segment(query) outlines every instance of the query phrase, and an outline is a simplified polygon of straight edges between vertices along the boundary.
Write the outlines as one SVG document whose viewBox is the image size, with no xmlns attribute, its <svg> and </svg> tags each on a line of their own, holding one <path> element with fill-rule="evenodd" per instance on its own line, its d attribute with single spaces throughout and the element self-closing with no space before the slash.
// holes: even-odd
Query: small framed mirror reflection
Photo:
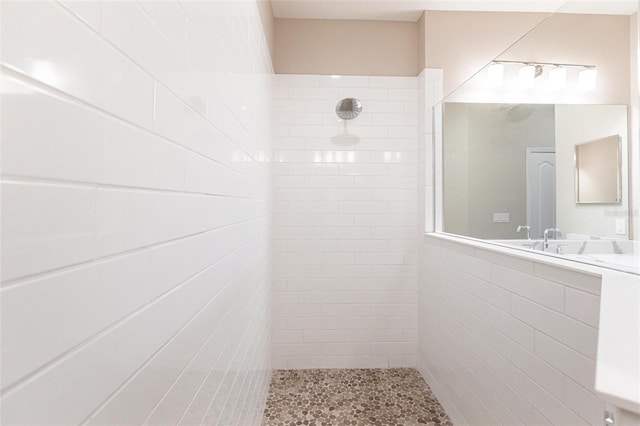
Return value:
<svg viewBox="0 0 640 426">
<path fill-rule="evenodd" d="M 612 135 L 604 138 L 575 145 L 575 192 L 577 204 L 616 204 L 621 202 L 621 157 L 620 150 L 621 137 L 617 135 Z"/>
</svg>

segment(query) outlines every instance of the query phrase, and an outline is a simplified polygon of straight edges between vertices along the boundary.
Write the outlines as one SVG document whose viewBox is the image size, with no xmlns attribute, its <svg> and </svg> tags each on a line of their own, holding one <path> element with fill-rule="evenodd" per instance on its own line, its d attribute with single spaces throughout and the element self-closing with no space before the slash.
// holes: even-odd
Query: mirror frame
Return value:
<svg viewBox="0 0 640 426">
<path fill-rule="evenodd" d="M 575 200 L 576 204 L 598 204 L 602 205 L 613 204 L 620 204 L 622 201 L 622 160 L 621 155 L 622 151 L 621 144 L 621 136 L 616 134 L 606 137 L 574 145 L 574 174 Z M 612 138 L 616 138 L 616 189 L 616 196 L 615 200 L 609 201 L 604 200 L 594 201 L 581 201 L 580 196 L 580 184 L 579 147 L 589 144 L 606 141 Z"/>
</svg>

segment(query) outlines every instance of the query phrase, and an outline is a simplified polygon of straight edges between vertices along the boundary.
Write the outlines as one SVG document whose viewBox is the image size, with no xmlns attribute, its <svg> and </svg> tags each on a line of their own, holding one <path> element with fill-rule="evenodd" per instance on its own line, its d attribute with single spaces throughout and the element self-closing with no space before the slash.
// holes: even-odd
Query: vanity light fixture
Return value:
<svg viewBox="0 0 640 426">
<path fill-rule="evenodd" d="M 549 71 L 549 77 L 548 81 L 551 89 L 560 89 L 565 86 L 567 73 L 567 68 L 557 65 Z"/>
<path fill-rule="evenodd" d="M 594 90 L 596 86 L 597 76 L 597 71 L 595 67 L 586 67 L 578 74 L 578 89 L 584 91 L 590 91 Z"/>
<path fill-rule="evenodd" d="M 578 76 L 578 80 L 576 86 L 578 90 L 587 91 L 594 90 L 596 85 L 597 75 L 596 67 L 592 65 L 568 64 L 556 63 L 534 62 L 530 62 L 495 60 L 487 68 L 487 86 L 495 88 L 500 87 L 503 83 L 505 75 L 509 69 L 508 65 L 521 65 L 518 71 L 516 83 L 519 88 L 528 89 L 534 86 L 535 79 L 543 75 L 547 67 L 548 69 L 548 88 L 555 90 L 560 89 L 565 87 L 569 68 L 578 68 L 582 69 Z"/>
<path fill-rule="evenodd" d="M 488 79 L 488 83 L 490 87 L 498 87 L 502 85 L 504 76 L 504 65 L 499 62 L 493 62 L 488 68 L 488 74 L 487 72 Z"/>
</svg>

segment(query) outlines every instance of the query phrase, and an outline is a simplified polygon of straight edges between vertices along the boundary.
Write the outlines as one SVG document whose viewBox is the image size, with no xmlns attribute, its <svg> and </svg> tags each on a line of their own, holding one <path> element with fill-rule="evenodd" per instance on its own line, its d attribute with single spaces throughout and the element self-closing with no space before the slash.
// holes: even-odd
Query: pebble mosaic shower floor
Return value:
<svg viewBox="0 0 640 426">
<path fill-rule="evenodd" d="M 300 425 L 323 426 L 350 426 L 435 425 L 452 426 L 451 421 L 417 370 L 405 368 L 393 369 L 328 369 L 306 370 L 278 370 L 274 371 L 263 419 L 263 426 L 296 426 Z"/>
</svg>

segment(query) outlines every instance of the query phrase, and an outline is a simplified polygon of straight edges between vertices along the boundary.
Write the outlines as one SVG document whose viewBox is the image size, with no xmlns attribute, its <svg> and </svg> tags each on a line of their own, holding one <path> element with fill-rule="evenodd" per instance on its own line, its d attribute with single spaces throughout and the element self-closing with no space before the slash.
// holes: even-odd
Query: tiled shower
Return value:
<svg viewBox="0 0 640 426">
<path fill-rule="evenodd" d="M 600 300 L 600 276 L 477 246 L 424 235 L 438 221 L 431 202 L 443 187 L 436 175 L 432 143 L 443 136 L 432 124 L 441 118 L 431 106 L 442 97 L 442 70 L 426 69 L 417 77 L 275 74 L 257 3 L 250 1 L 6 1 L 1 4 L 2 207 L 0 416 L 3 424 L 69 425 L 182 424 L 260 425 L 273 370 L 328 369 L 417 368 L 455 424 L 599 424 L 606 404 L 593 392 Z M 355 120 L 340 121 L 333 110 L 340 98 L 360 98 L 364 112 Z"/>
<path fill-rule="evenodd" d="M 417 205 L 417 79 L 412 77 L 329 76 L 307 75 L 276 75 L 273 96 L 274 141 L 273 258 L 273 368 L 373 368 L 415 366 L 417 333 L 417 302 L 416 297 L 418 216 Z M 363 111 L 359 117 L 345 122 L 339 120 L 334 111 L 336 100 L 349 97 L 361 99 Z"/>
</svg>

